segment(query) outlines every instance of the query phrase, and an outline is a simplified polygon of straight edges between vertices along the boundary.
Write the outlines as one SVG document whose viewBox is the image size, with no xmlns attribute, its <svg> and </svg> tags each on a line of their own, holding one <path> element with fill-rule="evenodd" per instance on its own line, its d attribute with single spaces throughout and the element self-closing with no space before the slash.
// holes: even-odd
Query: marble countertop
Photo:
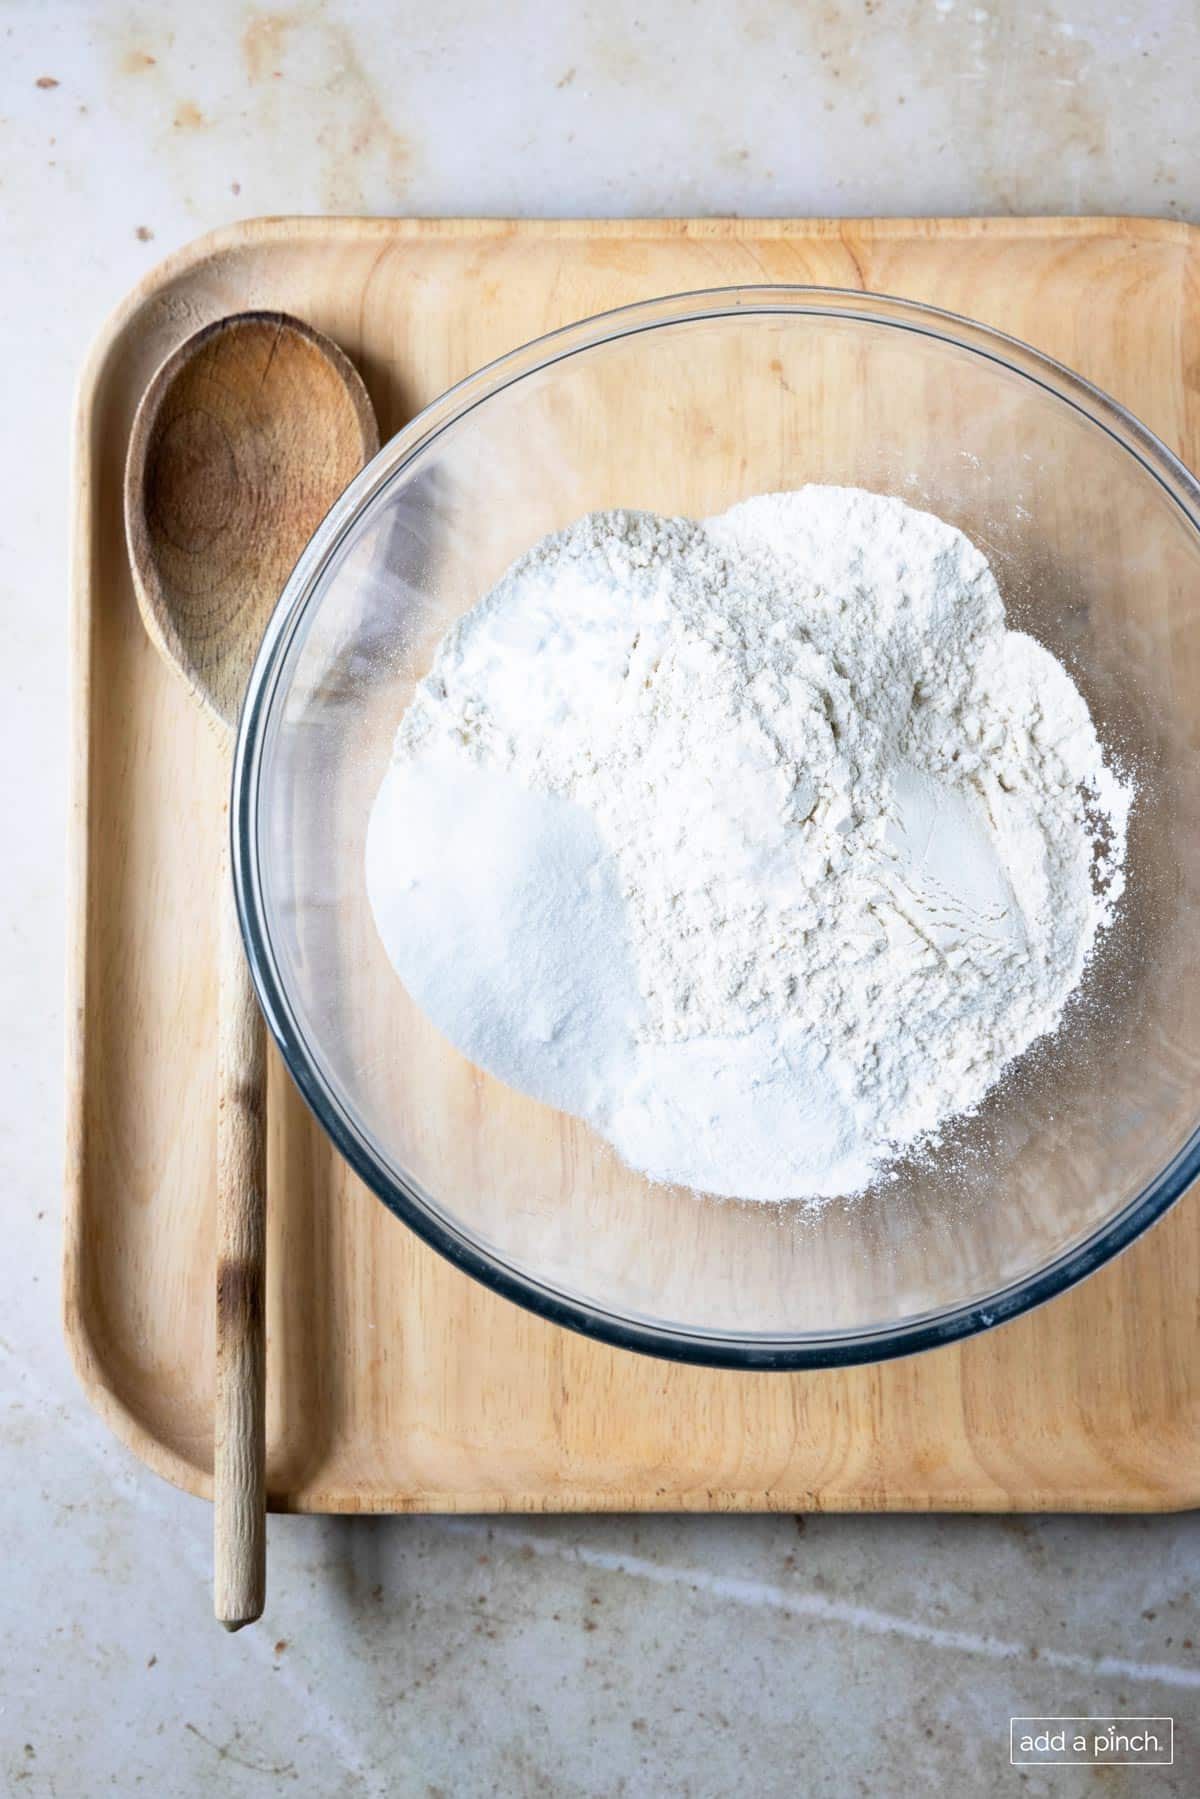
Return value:
<svg viewBox="0 0 1200 1799">
<path fill-rule="evenodd" d="M 760 1518 L 272 1520 L 270 1613 L 261 1626 L 228 1639 L 209 1620 L 209 1510 L 152 1478 L 85 1407 L 64 1354 L 57 1315 L 62 1120 L 68 443 L 72 387 L 87 344 L 107 310 L 157 257 L 222 221 L 277 212 L 793 215 L 1126 212 L 1200 220 L 1200 26 L 1194 1 L 910 1 L 634 0 L 557 9 L 529 0 L 297 2 L 275 11 L 219 0 L 185 9 L 11 1 L 4 7 L 0 195 L 7 343 L 0 570 L 4 619 L 0 775 L 9 846 L 0 935 L 4 1072 L 0 1138 L 11 1288 L 0 1328 L 0 1506 L 7 1557 L 0 1612 L 0 1789 L 30 1796 L 109 1792 L 347 1795 L 797 1795 L 1097 1791 L 1091 1769 L 1014 1772 L 1007 1763 L 1011 1714 L 1173 1714 L 1176 1766 L 1106 1775 L 1112 1792 L 1194 1793 L 1200 1752 L 1200 1525 L 1194 1516 L 1117 1519 Z"/>
</svg>

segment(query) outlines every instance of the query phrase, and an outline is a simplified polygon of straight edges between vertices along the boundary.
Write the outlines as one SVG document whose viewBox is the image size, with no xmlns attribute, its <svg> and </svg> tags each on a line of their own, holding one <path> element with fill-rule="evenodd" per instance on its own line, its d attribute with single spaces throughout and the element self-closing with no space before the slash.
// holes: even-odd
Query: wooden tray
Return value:
<svg viewBox="0 0 1200 1799">
<path fill-rule="evenodd" d="M 132 410 L 153 369 L 181 338 L 217 315 L 249 307 L 287 308 L 329 332 L 362 367 L 386 437 L 445 386 L 499 353 L 574 318 L 655 294 L 743 281 L 818 283 L 900 294 L 966 313 L 1038 344 L 1124 400 L 1194 466 L 1200 459 L 1200 237 L 1178 224 L 1135 220 L 521 223 L 462 221 L 275 220 L 224 230 L 179 253 L 146 278 L 107 325 L 83 375 L 78 404 L 74 562 L 74 765 L 65 1308 L 68 1340 L 87 1394 L 115 1431 L 156 1471 L 198 1495 L 210 1493 L 215 1000 L 212 891 L 223 797 L 216 745 L 145 639 L 131 592 L 122 533 L 121 476 Z M 347 1173 L 275 1064 L 270 1085 L 269 1487 L 275 1508 L 311 1511 L 614 1509 L 1159 1509 L 1200 1501 L 1200 1208 L 1191 1194 L 1116 1263 L 1038 1312 L 960 1346 L 872 1368 L 781 1376 L 713 1372 L 642 1359 L 561 1331 L 490 1295 L 424 1247 Z"/>
</svg>

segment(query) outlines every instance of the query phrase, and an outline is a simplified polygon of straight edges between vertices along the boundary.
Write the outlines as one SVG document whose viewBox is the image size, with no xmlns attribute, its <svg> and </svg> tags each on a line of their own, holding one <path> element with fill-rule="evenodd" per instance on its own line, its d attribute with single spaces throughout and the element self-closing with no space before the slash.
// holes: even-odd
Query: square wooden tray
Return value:
<svg viewBox="0 0 1200 1799">
<path fill-rule="evenodd" d="M 1193 466 L 1200 460 L 1200 238 L 1183 225 L 1138 220 L 536 222 L 265 220 L 210 235 L 153 271 L 110 320 L 83 374 L 78 403 L 74 561 L 74 761 L 65 1307 L 68 1340 L 87 1394 L 117 1433 L 155 1470 L 198 1495 L 210 1493 L 215 1056 L 214 879 L 223 797 L 218 748 L 143 636 L 122 541 L 121 477 L 133 408 L 155 366 L 185 335 L 219 315 L 251 307 L 285 308 L 333 334 L 362 368 L 386 436 L 459 376 L 535 335 L 590 313 L 657 294 L 738 282 L 816 283 L 901 294 L 967 314 L 1034 342 L 1121 398 Z M 1115 1264 L 1039 1311 L 963 1345 L 871 1368 L 781 1375 L 714 1372 L 641 1359 L 556 1329 L 491 1295 L 422 1246 L 346 1171 L 275 1064 L 271 1069 L 268 1483 L 275 1508 L 312 1511 L 690 1509 L 1159 1509 L 1200 1500 L 1200 1210 L 1192 1193 Z"/>
</svg>

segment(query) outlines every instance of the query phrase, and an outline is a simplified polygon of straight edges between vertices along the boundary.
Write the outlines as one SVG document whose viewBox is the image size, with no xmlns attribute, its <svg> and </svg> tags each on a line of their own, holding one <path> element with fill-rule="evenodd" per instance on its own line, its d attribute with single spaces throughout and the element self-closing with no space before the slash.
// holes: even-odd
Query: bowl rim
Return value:
<svg viewBox="0 0 1200 1799">
<path fill-rule="evenodd" d="M 386 1169 L 348 1109 L 329 1088 L 290 1001 L 270 937 L 261 879 L 258 826 L 262 759 L 280 673 L 321 578 L 361 517 L 444 431 L 495 394 L 545 367 L 608 342 L 660 328 L 723 318 L 778 314 L 834 318 L 917 333 L 992 361 L 1040 387 L 1099 427 L 1139 462 L 1200 536 L 1200 483 L 1161 440 L 1115 399 L 1061 363 L 1021 340 L 955 313 L 897 296 L 830 287 L 755 285 L 696 290 L 642 301 L 600 313 L 544 334 L 482 366 L 440 394 L 383 446 L 333 505 L 301 554 L 267 625 L 247 686 L 234 753 L 230 815 L 232 866 L 237 908 L 251 974 L 264 1016 L 287 1068 L 317 1122 L 359 1178 L 425 1242 L 482 1284 L 537 1315 L 613 1346 L 679 1362 L 735 1369 L 789 1370 L 873 1363 L 946 1345 L 1004 1323 L 1064 1292 L 1122 1251 L 1164 1214 L 1200 1173 L 1200 1122 L 1155 1178 L 1108 1220 L 1037 1272 L 979 1299 L 870 1330 L 753 1335 L 662 1324 L 605 1310 L 539 1280 L 485 1247 L 446 1215 L 431 1197 Z"/>
</svg>

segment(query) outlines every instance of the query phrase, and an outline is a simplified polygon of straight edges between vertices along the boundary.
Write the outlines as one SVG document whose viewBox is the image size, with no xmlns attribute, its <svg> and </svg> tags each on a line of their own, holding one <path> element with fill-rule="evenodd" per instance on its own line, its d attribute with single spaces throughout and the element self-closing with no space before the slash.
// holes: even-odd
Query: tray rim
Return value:
<svg viewBox="0 0 1200 1799">
<path fill-rule="evenodd" d="M 67 1349 L 86 1398 L 110 1429 L 152 1471 L 195 1497 L 212 1499 L 212 1476 L 154 1435 L 124 1402 L 92 1335 L 83 1294 L 87 1248 L 83 1228 L 87 1038 L 89 810 L 91 763 L 91 548 L 95 521 L 93 431 L 106 372 L 130 324 L 169 286 L 236 252 L 292 242 L 529 239 L 572 242 L 603 235 L 632 242 L 640 237 L 700 242 L 802 238 L 843 243 L 862 282 L 853 239 L 1130 239 L 1194 250 L 1200 243 L 1200 227 L 1179 220 L 1118 214 L 1097 216 L 850 217 L 517 219 L 502 217 L 385 217 L 270 215 L 213 228 L 157 262 L 111 310 L 91 344 L 77 381 L 73 405 L 72 486 L 69 568 L 69 704 L 66 1004 L 66 1094 L 62 1314 Z M 805 1509 L 851 1512 L 1115 1511 L 1150 1514 L 1200 1506 L 1200 1488 L 1180 1485 L 1134 1501 L 1128 1494 L 1067 1487 L 1008 1504 L 964 1490 L 953 1497 L 891 1491 L 881 1503 L 868 1492 L 840 1494 L 826 1506 L 818 1493 L 717 1490 L 639 1496 L 639 1511 L 792 1511 L 802 1499 Z M 599 1490 L 520 1494 L 425 1490 L 410 1502 L 402 1495 L 375 1496 L 319 1487 L 303 1495 L 271 1493 L 268 1508 L 282 1512 L 383 1514 L 413 1512 L 581 1512 L 629 1508 L 629 1494 Z"/>
</svg>

